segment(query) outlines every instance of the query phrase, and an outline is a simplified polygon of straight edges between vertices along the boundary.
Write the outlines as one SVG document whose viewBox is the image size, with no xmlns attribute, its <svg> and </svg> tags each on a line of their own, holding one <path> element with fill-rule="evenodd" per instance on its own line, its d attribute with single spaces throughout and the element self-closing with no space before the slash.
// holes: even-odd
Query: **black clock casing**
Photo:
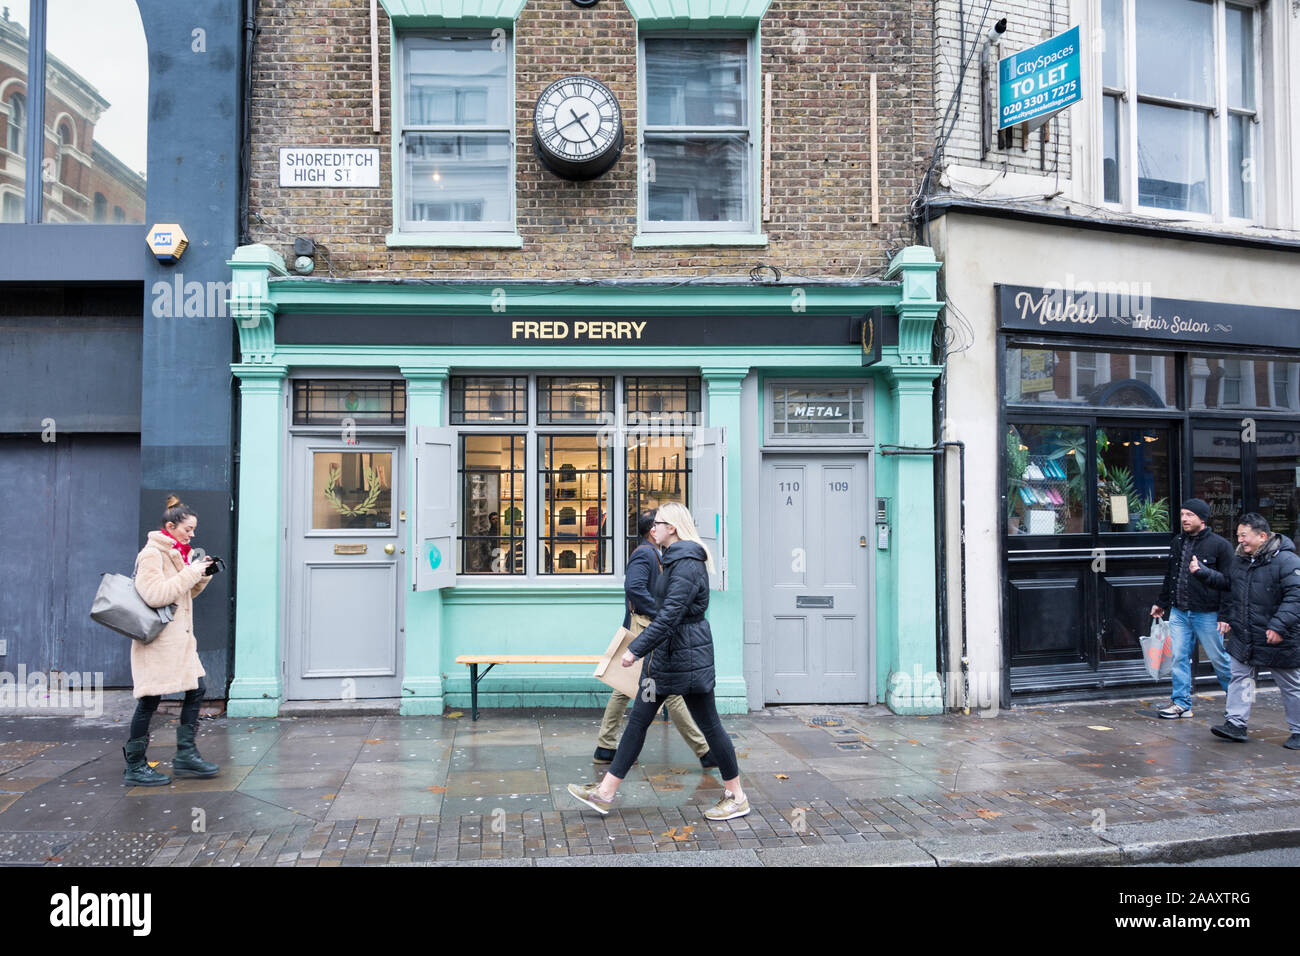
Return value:
<svg viewBox="0 0 1300 956">
<path fill-rule="evenodd" d="M 534 109 L 533 139 L 534 149 L 541 163 L 556 176 L 573 181 L 591 180 L 605 173 L 617 162 L 624 145 L 624 131 L 619 106 L 611 90 L 598 80 L 584 76 L 567 76 L 552 82 L 540 95 Z"/>
</svg>

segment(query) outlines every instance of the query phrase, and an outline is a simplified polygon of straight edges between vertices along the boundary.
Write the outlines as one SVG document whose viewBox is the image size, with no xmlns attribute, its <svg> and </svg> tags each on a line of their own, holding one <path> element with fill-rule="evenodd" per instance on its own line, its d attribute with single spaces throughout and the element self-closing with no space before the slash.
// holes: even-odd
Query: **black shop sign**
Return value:
<svg viewBox="0 0 1300 956">
<path fill-rule="evenodd" d="M 1093 289 L 1064 289 L 1054 286 L 1034 287 L 995 285 L 999 323 L 1003 330 L 1043 333 L 1055 332 L 1165 344 L 1183 342 L 1214 345 L 1259 346 L 1287 349 L 1300 349 L 1300 310 L 1153 297 L 1143 293 L 1139 283 L 1118 283 Z"/>
</svg>

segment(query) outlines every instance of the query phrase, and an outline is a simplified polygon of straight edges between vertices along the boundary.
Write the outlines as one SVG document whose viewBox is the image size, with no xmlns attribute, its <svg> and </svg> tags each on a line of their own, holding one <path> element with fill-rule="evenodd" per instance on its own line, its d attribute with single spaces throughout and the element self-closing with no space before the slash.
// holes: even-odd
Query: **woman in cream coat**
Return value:
<svg viewBox="0 0 1300 956">
<path fill-rule="evenodd" d="M 174 496 L 168 498 L 161 530 L 148 533 L 148 542 L 135 559 L 135 588 L 146 603 L 155 608 L 177 605 L 172 622 L 150 643 L 132 642 L 131 660 L 134 694 L 138 701 L 124 755 L 126 759 L 125 784 L 155 787 L 171 783 L 171 778 L 152 769 L 146 759 L 149 724 L 163 695 L 184 691 L 173 770 L 176 776 L 215 777 L 219 767 L 202 759 L 194 743 L 197 721 L 204 690 L 204 671 L 199 660 L 193 626 L 193 600 L 208 585 L 210 558 L 190 564 L 190 541 L 194 536 L 198 517 Z"/>
</svg>

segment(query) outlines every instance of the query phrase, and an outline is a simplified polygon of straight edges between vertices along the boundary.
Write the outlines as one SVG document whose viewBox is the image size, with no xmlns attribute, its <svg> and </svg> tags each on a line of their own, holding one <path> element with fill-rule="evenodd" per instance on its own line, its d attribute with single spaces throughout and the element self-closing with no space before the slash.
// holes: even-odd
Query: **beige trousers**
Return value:
<svg viewBox="0 0 1300 956">
<path fill-rule="evenodd" d="M 666 698 L 665 708 L 678 731 L 691 747 L 697 757 L 702 757 L 709 752 L 708 742 L 693 720 L 681 696 L 676 695 Z M 631 698 L 618 691 L 612 691 L 603 716 L 597 746 L 609 750 L 616 750 L 618 741 L 618 730 Z M 632 613 L 629 630 L 635 637 L 649 624 L 649 617 Z M 616 661 L 613 666 L 619 666 Z"/>
</svg>

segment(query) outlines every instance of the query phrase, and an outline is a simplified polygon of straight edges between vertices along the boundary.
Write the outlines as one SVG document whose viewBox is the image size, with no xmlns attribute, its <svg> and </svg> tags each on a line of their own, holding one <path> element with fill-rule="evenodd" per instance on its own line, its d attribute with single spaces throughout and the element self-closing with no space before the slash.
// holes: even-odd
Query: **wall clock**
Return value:
<svg viewBox="0 0 1300 956">
<path fill-rule="evenodd" d="M 583 76 L 568 76 L 551 83 L 539 97 L 535 108 L 533 137 L 535 152 L 544 166 L 561 178 L 577 181 L 595 179 L 610 169 L 620 156 L 624 143 L 624 134 L 620 108 L 608 87 L 596 80 Z"/>
</svg>

